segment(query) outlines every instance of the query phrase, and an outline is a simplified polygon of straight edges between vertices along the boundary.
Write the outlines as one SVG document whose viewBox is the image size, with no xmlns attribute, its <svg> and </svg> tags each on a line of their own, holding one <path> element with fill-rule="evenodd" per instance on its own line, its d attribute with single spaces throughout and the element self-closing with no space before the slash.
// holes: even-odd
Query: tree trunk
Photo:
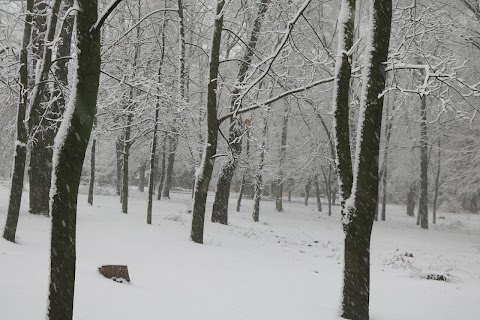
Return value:
<svg viewBox="0 0 480 320">
<path fill-rule="evenodd" d="M 421 135 L 420 150 L 421 156 L 420 163 L 420 187 L 419 208 L 418 213 L 420 220 L 420 225 L 422 229 L 428 229 L 428 140 L 427 129 L 426 100 L 427 98 L 425 94 L 421 98 L 421 116 L 420 127 Z"/>
<path fill-rule="evenodd" d="M 73 309 L 75 278 L 76 246 L 76 221 L 78 189 L 80 182 L 82 167 L 95 116 L 100 70 L 100 31 L 92 28 L 97 19 L 97 0 L 77 0 L 79 6 L 83 10 L 78 11 L 76 21 L 77 62 L 74 72 L 74 79 L 78 79 L 73 84 L 65 118 L 61 125 L 55 144 L 50 213 L 52 218 L 50 278 L 47 320 L 71 320 L 73 316 Z"/>
<path fill-rule="evenodd" d="M 436 224 L 436 212 L 437 208 L 438 196 L 440 184 L 441 164 L 441 136 L 439 136 L 438 139 L 437 163 L 437 170 L 435 180 L 435 187 L 433 205 L 433 221 L 432 219 L 433 224 Z"/>
<path fill-rule="evenodd" d="M 308 206 L 309 195 L 311 187 L 311 184 L 312 182 L 310 178 L 309 177 L 305 186 L 305 190 L 304 205 L 307 206 Z"/>
<path fill-rule="evenodd" d="M 282 126 L 280 146 L 280 157 L 279 170 L 277 176 L 276 193 L 275 197 L 276 203 L 276 212 L 283 212 L 283 205 L 282 201 L 283 195 L 283 169 L 286 158 L 287 144 L 288 122 L 289 115 L 288 114 L 288 104 L 286 100 L 284 103 L 285 108 L 283 117 Z"/>
<path fill-rule="evenodd" d="M 91 150 L 90 165 L 90 177 L 88 195 L 88 204 L 93 205 L 94 188 L 95 180 L 95 166 L 96 146 L 96 136 L 94 135 L 92 142 Z M 94 120 L 94 131 L 96 128 L 96 117 Z"/>
<path fill-rule="evenodd" d="M 318 180 L 318 176 L 316 176 L 314 177 L 315 181 L 314 182 L 316 191 L 317 209 L 317 211 L 322 212 L 322 206 L 321 199 L 320 188 Z"/>
<path fill-rule="evenodd" d="M 259 154 L 259 161 L 255 175 L 254 182 L 254 204 L 253 209 L 252 218 L 254 222 L 259 222 L 259 215 L 260 205 L 262 190 L 262 172 L 263 168 L 266 149 L 266 141 L 268 137 L 268 115 L 265 115 L 263 119 L 263 125 L 264 123 L 263 132 L 263 138 Z"/>
<path fill-rule="evenodd" d="M 157 195 L 157 200 L 161 200 L 162 192 L 164 184 L 165 179 L 166 153 L 166 149 L 167 135 L 165 135 L 163 139 L 162 145 L 161 158 L 160 171 L 161 171 Z"/>
<path fill-rule="evenodd" d="M 124 140 L 120 137 L 118 137 L 116 141 L 116 194 L 120 196 L 121 196 L 122 175 L 122 161 L 123 163 L 122 156 L 122 142 L 120 141 Z"/>
<path fill-rule="evenodd" d="M 157 133 L 158 129 L 159 111 L 159 104 L 158 102 L 155 111 L 154 122 L 153 133 L 151 146 L 150 161 L 150 170 L 149 179 L 148 192 L 147 215 L 147 224 L 152 224 L 152 211 L 154 187 L 155 171 L 155 162 L 156 158 L 155 156 L 157 145 Z"/>
<path fill-rule="evenodd" d="M 28 96 L 27 92 L 28 82 L 28 48 L 31 38 L 31 28 L 33 4 L 34 0 L 28 0 L 26 6 L 26 11 L 22 44 L 20 55 L 19 80 L 19 93 L 16 124 L 16 137 L 14 159 L 14 164 L 12 176 L 7 216 L 3 237 L 10 242 L 15 242 L 16 231 L 18 223 L 23 187 L 27 149 L 27 130 L 24 123 L 27 107 L 27 102 Z"/>
<path fill-rule="evenodd" d="M 235 172 L 242 149 L 241 139 L 244 131 L 241 117 L 230 117 L 229 136 L 229 144 L 232 154 L 228 161 L 222 167 L 217 183 L 214 203 L 212 211 L 212 222 L 217 222 L 223 224 L 228 224 L 228 202 L 230 191 L 232 178 Z M 230 111 L 233 112 L 241 107 L 239 99 L 240 90 L 239 87 L 243 85 L 252 60 L 257 43 L 259 34 L 265 13 L 268 7 L 269 0 L 261 0 L 253 25 L 246 51 L 241 61 L 236 80 L 237 85 L 232 91 L 230 105 Z"/>
<path fill-rule="evenodd" d="M 343 282 L 341 316 L 346 319 L 357 320 L 369 320 L 370 272 L 370 242 L 378 193 L 378 162 L 383 106 L 383 99 L 380 95 L 385 87 L 386 75 L 384 62 L 387 61 L 391 27 L 392 7 L 392 0 L 373 0 L 370 20 L 368 44 L 366 50 L 363 71 L 362 97 L 359 116 L 360 120 L 357 132 L 357 145 L 356 172 L 350 171 L 351 165 L 349 142 L 349 123 L 338 123 L 345 120 L 338 116 L 338 104 L 335 112 L 336 124 L 337 158 L 340 187 L 342 198 L 342 220 L 345 236 Z M 343 0 L 341 17 L 346 20 L 339 22 L 340 34 L 353 40 L 353 29 L 354 11 L 351 5 L 354 1 Z M 350 51 L 350 46 L 339 43 L 339 54 Z M 349 84 L 346 84 L 343 100 L 348 101 Z M 344 111 L 348 114 L 348 103 Z M 344 55 L 343 61 L 347 60 Z"/>
<path fill-rule="evenodd" d="M 131 112 L 130 107 L 127 107 L 127 113 L 128 111 L 127 119 L 123 136 L 124 140 L 123 142 L 122 163 L 121 197 L 122 213 L 128 214 L 129 184 L 129 152 L 131 144 L 130 140 L 131 132 L 131 125 L 133 120 L 133 116 Z"/>
<path fill-rule="evenodd" d="M 225 4 L 225 0 L 217 0 L 216 11 L 214 18 L 214 23 L 211 48 L 209 67 L 209 77 L 207 87 L 207 128 L 206 139 L 202 158 L 202 162 L 197 174 L 194 195 L 191 232 L 191 240 L 197 243 L 203 243 L 205 212 L 207 194 L 215 160 L 215 153 L 216 155 L 218 133 L 217 104 L 218 71 L 220 59 L 220 52 L 221 38 L 223 26 L 223 8 Z"/>
<path fill-rule="evenodd" d="M 164 178 L 164 183 L 162 191 L 162 196 L 166 199 L 170 199 L 170 192 L 173 172 L 175 157 L 176 150 L 177 146 L 177 138 L 172 136 L 169 136 L 169 150 Z M 176 134 L 176 131 L 173 127 L 172 130 L 173 134 Z"/>
<path fill-rule="evenodd" d="M 247 173 L 247 169 L 245 168 L 242 174 L 241 185 L 240 184 L 239 195 L 238 197 L 236 211 L 239 212 L 240 212 L 241 203 L 243 195 L 244 187 Z"/>
<path fill-rule="evenodd" d="M 407 194 L 407 207 L 406 205 L 407 211 L 407 215 L 412 217 L 416 214 L 414 214 L 415 206 L 416 188 L 416 184 L 414 183 L 412 183 Z"/>
<path fill-rule="evenodd" d="M 52 59 L 52 46 L 46 46 L 43 50 L 42 58 L 35 82 L 30 102 L 30 108 L 28 118 L 28 126 L 30 134 L 30 138 L 34 141 L 31 146 L 30 151 L 29 175 L 30 199 L 30 213 L 48 215 L 49 209 L 49 195 L 51 183 L 52 163 L 52 149 L 55 132 L 49 125 L 45 119 L 45 109 L 41 103 L 46 100 L 48 87 L 46 85 L 49 75 Z M 44 41 L 38 44 L 43 46 L 44 43 L 51 43 L 54 39 L 57 20 L 57 16 L 61 2 L 61 0 L 55 0 L 49 11 Z M 51 117 L 51 112 L 47 112 L 47 119 Z M 43 32 L 39 32 L 40 37 Z"/>
<path fill-rule="evenodd" d="M 381 220 L 386 222 L 386 212 L 387 192 L 387 188 L 388 166 L 388 151 L 390 139 L 392 131 L 392 124 L 393 120 L 389 119 L 389 113 L 390 115 L 389 109 L 387 109 L 386 118 L 385 137 L 385 141 L 383 159 L 383 164 L 382 187 L 382 201 Z M 392 107 L 391 109 L 393 114 L 395 111 L 395 105 L 396 104 L 392 103 Z M 392 100 L 391 96 L 388 101 Z"/>
<path fill-rule="evenodd" d="M 146 162 L 142 161 L 141 160 L 141 164 L 139 168 L 139 192 L 144 192 L 145 186 L 145 182 L 146 166 Z"/>
</svg>

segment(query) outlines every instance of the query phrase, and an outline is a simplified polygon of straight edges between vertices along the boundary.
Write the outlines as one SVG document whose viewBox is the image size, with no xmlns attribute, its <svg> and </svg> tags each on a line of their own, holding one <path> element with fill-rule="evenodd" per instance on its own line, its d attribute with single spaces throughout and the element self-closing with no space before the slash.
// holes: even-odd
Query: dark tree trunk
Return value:
<svg viewBox="0 0 480 320">
<path fill-rule="evenodd" d="M 162 144 L 161 159 L 160 168 L 159 166 L 160 172 L 160 178 L 158 188 L 157 196 L 157 200 L 161 200 L 162 192 L 164 184 L 165 179 L 166 153 L 166 149 L 167 137 L 165 134 Z"/>
<path fill-rule="evenodd" d="M 90 177 L 88 195 L 88 204 L 93 205 L 94 188 L 95 180 L 95 166 L 96 146 L 96 136 L 94 136 L 92 142 L 90 158 Z M 94 128 L 96 128 L 96 119 L 94 119 Z"/>
<path fill-rule="evenodd" d="M 290 203 L 291 199 L 292 192 L 290 189 L 288 192 L 288 200 Z"/>
<path fill-rule="evenodd" d="M 144 192 L 145 186 L 145 182 L 146 166 L 146 162 L 142 161 L 140 166 L 139 169 L 139 192 Z"/>
<path fill-rule="evenodd" d="M 364 120 L 359 124 L 357 135 L 357 151 L 358 155 L 355 176 L 351 170 L 351 162 L 349 150 L 349 123 L 339 122 L 345 120 L 338 116 L 338 105 L 335 113 L 336 123 L 337 159 L 340 185 L 343 202 L 342 219 L 345 236 L 343 282 L 341 316 L 346 319 L 357 320 L 369 320 L 370 274 L 370 242 L 378 194 L 378 162 L 383 106 L 383 97 L 379 97 L 385 88 L 386 76 L 384 61 L 387 61 L 391 27 L 392 9 L 392 0 L 373 0 L 370 27 L 372 31 L 367 41 L 373 45 L 367 51 L 364 67 L 365 80 L 362 85 L 362 98 L 359 117 Z M 350 6 L 350 13 L 345 14 L 347 21 L 339 21 L 339 26 L 345 28 L 345 37 L 353 39 L 353 30 L 354 10 L 352 5 L 354 1 L 344 1 L 341 6 Z M 340 53 L 348 52 L 351 46 L 347 45 L 343 48 L 339 45 Z M 348 83 L 343 97 L 348 103 Z M 345 112 L 349 112 L 347 104 Z"/>
<path fill-rule="evenodd" d="M 421 114 L 420 129 L 421 133 L 420 150 L 421 157 L 420 158 L 420 187 L 419 208 L 418 213 L 420 220 L 420 225 L 422 229 L 428 229 L 428 140 L 427 129 L 426 100 L 426 95 L 423 95 L 421 99 Z"/>
<path fill-rule="evenodd" d="M 311 184 L 312 182 L 310 178 L 309 177 L 305 186 L 305 190 L 304 205 L 307 206 L 308 206 L 309 195 L 311 187 Z"/>
<path fill-rule="evenodd" d="M 34 141 L 31 146 L 30 151 L 29 175 L 30 201 L 30 213 L 48 215 L 49 209 L 49 196 L 51 183 L 53 146 L 55 135 L 55 131 L 44 118 L 45 109 L 41 103 L 46 100 L 48 89 L 46 85 L 49 75 L 52 58 L 52 50 L 51 46 L 47 46 L 42 50 L 42 59 L 40 63 L 40 70 L 37 75 L 36 81 L 30 102 L 30 108 L 28 120 L 28 125 L 30 133 L 30 138 Z M 55 0 L 49 11 L 47 26 L 43 43 L 39 43 L 41 46 L 45 42 L 49 43 L 54 40 L 57 18 L 61 0 Z M 46 119 L 52 117 L 52 113 L 48 112 Z M 40 36 L 44 32 L 38 32 Z"/>
<path fill-rule="evenodd" d="M 27 130 L 24 123 L 27 107 L 27 102 L 28 96 L 27 92 L 28 82 L 28 48 L 31 38 L 31 28 L 33 4 L 34 0 L 28 0 L 26 6 L 26 11 L 23 36 L 22 44 L 22 48 L 20 53 L 19 84 L 20 85 L 17 111 L 16 128 L 16 136 L 14 160 L 14 164 L 12 176 L 7 216 L 3 237 L 10 242 L 15 242 L 16 231 L 18 223 L 23 187 L 27 149 Z"/>
<path fill-rule="evenodd" d="M 262 190 L 262 172 L 264 164 L 265 153 L 266 149 L 266 142 L 268 135 L 268 118 L 266 114 L 263 120 L 264 124 L 263 131 L 263 138 L 259 154 L 259 162 L 256 171 L 254 181 L 254 204 L 253 209 L 252 218 L 254 222 L 259 222 L 259 217 L 260 205 Z"/>
<path fill-rule="evenodd" d="M 76 20 L 77 64 L 74 77 L 78 80 L 72 89 L 69 105 L 66 112 L 66 117 L 61 125 L 55 145 L 52 195 L 50 213 L 52 218 L 50 277 L 47 320 L 71 320 L 73 316 L 73 309 L 75 278 L 76 246 L 76 222 L 78 189 L 86 150 L 91 132 L 95 115 L 100 71 L 100 31 L 92 28 L 97 19 L 97 0 L 78 0 L 78 6 L 83 9 L 78 11 Z"/>
<path fill-rule="evenodd" d="M 223 26 L 223 8 L 225 4 L 225 0 L 217 0 L 216 11 L 214 21 L 209 67 L 209 77 L 207 87 L 207 126 L 206 139 L 202 158 L 202 162 L 197 174 L 194 195 L 191 231 L 191 240 L 197 243 L 203 243 L 205 212 L 207 194 L 215 160 L 215 156 L 217 147 L 218 132 L 217 105 L 217 97 L 216 93 L 218 85 L 218 73 L 220 58 L 220 52 L 221 38 Z"/>
<path fill-rule="evenodd" d="M 276 192 L 275 198 L 276 202 L 276 212 L 283 212 L 283 205 L 282 201 L 283 197 L 283 169 L 286 158 L 287 146 L 288 122 L 289 115 L 288 114 L 288 102 L 284 101 L 285 108 L 283 117 L 282 126 L 280 146 L 280 157 L 279 170 L 277 175 Z"/>
<path fill-rule="evenodd" d="M 247 173 L 247 169 L 245 168 L 242 174 L 241 185 L 240 184 L 239 195 L 237 200 L 237 204 L 236 211 L 239 212 L 240 212 L 242 198 L 243 196 L 244 187 Z"/>
<path fill-rule="evenodd" d="M 437 170 L 435 180 L 435 187 L 433 205 L 433 221 L 432 219 L 433 224 L 436 224 L 436 214 L 437 210 L 438 196 L 440 184 L 441 164 L 441 136 L 439 136 L 438 139 L 437 163 Z"/>
<path fill-rule="evenodd" d="M 315 176 L 314 179 L 315 179 L 314 181 L 316 193 L 317 207 L 317 211 L 322 212 L 322 208 L 321 197 L 320 188 L 318 180 L 318 176 Z"/>
<path fill-rule="evenodd" d="M 125 128 L 123 138 L 124 138 L 123 145 L 122 158 L 122 162 L 121 197 L 122 213 L 128 214 L 129 184 L 129 153 L 131 144 L 130 140 L 131 132 L 131 125 L 133 120 L 133 116 L 131 112 L 129 112 L 127 116 Z M 130 111 L 130 108 L 126 108 Z"/>
<path fill-rule="evenodd" d="M 223 164 L 217 183 L 217 186 L 212 211 L 211 221 L 217 223 L 224 224 L 224 225 L 228 224 L 228 206 L 231 184 L 232 179 L 242 150 L 241 139 L 240 139 L 243 129 L 239 118 L 235 119 L 232 119 L 230 125 L 234 127 L 229 130 L 230 134 L 229 140 L 230 142 L 231 157 L 227 162 Z"/>
<path fill-rule="evenodd" d="M 122 156 L 122 145 L 123 145 L 121 141 L 124 140 L 120 137 L 118 137 L 116 141 L 116 194 L 120 196 L 121 195 L 122 175 L 122 161 L 123 163 Z"/>
<path fill-rule="evenodd" d="M 155 165 L 156 159 L 155 155 L 157 146 L 157 133 L 158 129 L 159 111 L 159 105 L 158 102 L 155 111 L 154 122 L 153 133 L 151 146 L 150 161 L 150 170 L 149 179 L 148 192 L 147 215 L 147 224 L 152 224 L 152 211 L 154 187 L 155 171 Z"/>
<path fill-rule="evenodd" d="M 407 211 L 407 215 L 412 217 L 416 214 L 414 214 L 415 206 L 416 188 L 416 184 L 414 183 L 412 183 L 409 188 L 409 190 L 407 194 L 407 207 L 406 205 Z"/>
<path fill-rule="evenodd" d="M 173 172 L 174 166 L 175 156 L 177 145 L 177 138 L 173 136 L 169 136 L 169 151 L 167 160 L 166 171 L 165 169 L 164 183 L 162 193 L 163 198 L 168 199 L 170 199 L 170 192 Z M 175 135 L 176 131 L 177 130 L 173 129 L 172 130 L 172 131 Z"/>
<path fill-rule="evenodd" d="M 246 167 L 243 172 L 241 182 L 237 204 L 236 212 L 240 212 L 241 202 L 242 200 L 245 187 L 246 180 L 248 172 L 248 168 Z M 247 161 L 248 163 L 250 160 L 249 154 L 250 152 L 250 140 L 249 142 L 250 136 L 249 131 L 247 131 L 246 151 L 246 155 Z"/>
<path fill-rule="evenodd" d="M 238 163 L 238 159 L 241 155 L 242 147 L 241 140 L 244 132 L 241 117 L 231 117 L 229 129 L 229 144 L 232 154 L 228 162 L 222 166 L 218 180 L 212 212 L 212 222 L 217 222 L 223 224 L 228 224 L 228 201 L 230 193 L 231 183 L 234 174 Z M 230 111 L 233 112 L 242 106 L 238 100 L 240 92 L 239 86 L 243 85 L 252 60 L 257 43 L 259 34 L 265 13 L 268 7 L 268 0 L 261 0 L 253 25 L 246 51 L 241 61 L 236 80 L 238 86 L 234 87 L 231 96 L 230 107 Z"/>
</svg>

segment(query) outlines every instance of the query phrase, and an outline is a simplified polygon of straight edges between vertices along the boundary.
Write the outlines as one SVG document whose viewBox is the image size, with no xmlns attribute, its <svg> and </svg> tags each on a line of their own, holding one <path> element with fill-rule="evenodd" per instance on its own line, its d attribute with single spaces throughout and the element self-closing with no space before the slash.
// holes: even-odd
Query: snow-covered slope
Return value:
<svg viewBox="0 0 480 320">
<path fill-rule="evenodd" d="M 284 202 L 285 213 L 274 213 L 274 202 L 262 202 L 259 224 L 251 222 L 252 202 L 245 199 L 240 214 L 234 211 L 234 198 L 231 202 L 229 227 L 209 223 L 211 202 L 207 214 L 205 245 L 195 244 L 188 239 L 191 216 L 188 212 L 189 194 L 173 193 L 172 200 L 154 201 L 153 226 L 146 225 L 146 195 L 133 192 L 129 214 L 121 214 L 118 197 L 96 196 L 93 207 L 88 207 L 85 195 L 79 197 L 75 320 L 113 319 L 117 320 L 180 319 L 231 320 L 336 319 L 341 286 L 342 256 L 342 234 L 338 206 L 331 217 L 317 212 L 313 204 L 307 208 L 300 201 Z M 387 222 L 376 222 L 373 231 L 371 319 L 376 320 L 451 320 L 479 320 L 480 309 L 480 215 L 440 214 L 439 224 L 427 231 L 421 230 L 415 225 L 415 219 L 406 216 L 402 207 L 388 206 Z M 43 319 L 46 307 L 49 254 L 49 218 L 29 215 L 24 201 L 18 229 L 18 245 L 0 239 L 0 318 L 10 320 Z M 120 284 L 102 277 L 96 269 L 103 264 L 128 264 L 132 284 Z M 0 189 L 0 224 L 4 223 L 8 189 L 4 185 Z M 428 271 L 449 274 L 451 281 L 445 282 L 421 279 Z"/>
</svg>

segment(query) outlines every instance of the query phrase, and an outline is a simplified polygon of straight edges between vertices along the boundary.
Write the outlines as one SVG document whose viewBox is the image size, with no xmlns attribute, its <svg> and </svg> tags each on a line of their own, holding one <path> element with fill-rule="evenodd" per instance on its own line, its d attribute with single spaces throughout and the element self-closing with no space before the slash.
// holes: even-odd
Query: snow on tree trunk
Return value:
<svg viewBox="0 0 480 320">
<path fill-rule="evenodd" d="M 338 37 L 337 54 L 335 67 L 333 95 L 334 123 L 334 137 L 336 156 L 336 163 L 338 175 L 342 207 L 344 206 L 344 201 L 349 198 L 351 192 L 353 179 L 350 145 L 350 134 L 349 127 L 350 123 L 349 108 L 349 99 L 351 72 L 351 67 L 350 58 L 347 53 L 353 47 L 356 0 L 342 0 L 338 22 L 338 27 L 339 33 Z M 333 191 L 329 196 L 333 197 Z"/>
<path fill-rule="evenodd" d="M 209 76 L 207 88 L 207 117 L 206 122 L 207 126 L 206 139 L 200 167 L 197 171 L 194 193 L 191 233 L 191 240 L 197 243 L 203 243 L 205 212 L 207 194 L 215 160 L 217 146 L 218 132 L 217 104 L 218 73 L 220 58 L 220 52 L 221 38 L 223 26 L 223 8 L 225 4 L 224 0 L 217 1 L 212 38 L 209 67 Z"/>
<path fill-rule="evenodd" d="M 52 225 L 50 264 L 50 277 L 47 320 L 71 320 L 73 316 L 73 309 L 75 278 L 76 246 L 76 223 L 78 191 L 85 154 L 90 137 L 95 115 L 100 71 L 100 31 L 92 28 L 97 19 L 97 0 L 77 0 L 79 9 L 76 19 L 76 38 L 77 55 L 74 68 L 74 75 L 69 103 L 66 109 L 65 116 L 55 140 L 53 163 L 52 186 L 50 193 L 50 210 Z"/>
<path fill-rule="evenodd" d="M 421 134 L 420 147 L 420 189 L 419 204 L 418 213 L 420 225 L 422 229 L 428 229 L 428 145 L 427 122 L 427 116 L 426 111 L 427 101 L 427 97 L 424 93 L 421 98 L 421 107 L 420 114 L 421 112 L 420 127 Z"/>
<path fill-rule="evenodd" d="M 228 202 L 232 179 L 235 172 L 242 149 L 242 140 L 244 129 L 241 117 L 230 117 L 229 133 L 229 137 L 228 141 L 231 152 L 231 156 L 226 163 L 222 166 L 218 180 L 212 212 L 212 222 L 217 222 L 223 224 L 228 224 Z M 269 4 L 269 0 L 261 0 L 253 24 L 253 26 L 244 56 L 240 65 L 236 80 L 236 85 L 232 91 L 230 103 L 230 111 L 233 112 L 241 107 L 241 101 L 238 101 L 241 86 L 243 85 L 252 60 L 257 43 L 263 20 Z"/>
<path fill-rule="evenodd" d="M 378 195 L 378 165 L 383 106 L 383 98 L 381 94 L 385 88 L 386 76 L 384 63 L 387 59 L 390 38 L 392 11 L 392 0 L 373 0 L 371 6 L 370 23 L 364 62 L 362 88 L 357 135 L 357 142 L 352 187 L 350 191 L 346 187 L 350 180 L 348 168 L 348 156 L 344 153 L 345 149 L 349 150 L 349 139 L 338 139 L 338 135 L 349 134 L 349 124 L 336 122 L 337 165 L 342 196 L 344 200 L 342 214 L 342 221 L 345 233 L 344 248 L 344 261 L 341 315 L 344 319 L 361 320 L 369 320 L 370 274 L 370 242 Z M 347 51 L 345 46 L 339 46 L 339 53 Z M 352 19 L 353 11 L 345 15 Z M 345 200 L 346 193 L 351 195 Z M 342 7 L 348 3 L 344 0 Z M 343 24 L 339 24 L 341 31 Z M 345 158 L 341 159 L 344 154 Z"/>
<path fill-rule="evenodd" d="M 116 194 L 120 196 L 121 195 L 121 191 L 122 171 L 122 138 L 118 137 L 116 141 Z"/>
<path fill-rule="evenodd" d="M 259 222 L 259 217 L 260 205 L 262 189 L 262 172 L 264 164 L 265 155 L 266 149 L 266 141 L 268 137 L 268 115 L 265 115 L 263 119 L 264 124 L 263 129 L 263 138 L 262 143 L 260 147 L 259 154 L 259 162 L 255 173 L 254 182 L 254 198 L 253 196 L 254 202 L 253 209 L 252 218 L 254 222 Z"/>
<path fill-rule="evenodd" d="M 31 28 L 33 4 L 34 0 L 28 0 L 26 6 L 26 11 L 23 35 L 21 51 L 20 50 L 19 86 L 20 84 L 17 110 L 16 129 L 16 138 L 13 171 L 11 181 L 9 201 L 6 221 L 3 236 L 7 240 L 11 242 L 15 242 L 15 238 L 18 221 L 22 195 L 24 178 L 27 149 L 27 130 L 24 123 L 26 113 L 28 96 L 27 92 L 28 82 L 28 49 L 31 39 Z"/>
<path fill-rule="evenodd" d="M 49 8 L 45 35 L 43 42 L 38 45 L 44 45 L 42 58 L 35 79 L 35 85 L 32 92 L 28 115 L 28 126 L 30 138 L 33 141 L 30 147 L 29 180 L 30 194 L 29 192 L 30 204 L 30 213 L 48 215 L 49 207 L 49 196 L 52 168 L 52 148 L 55 135 L 55 131 L 48 122 L 52 115 L 51 111 L 47 112 L 41 102 L 47 102 L 49 96 L 48 91 L 47 83 L 49 76 L 52 59 L 52 45 L 48 45 L 54 40 L 57 21 L 57 16 L 61 2 L 61 0 L 55 0 Z M 39 32 L 40 37 L 44 32 Z"/>
</svg>

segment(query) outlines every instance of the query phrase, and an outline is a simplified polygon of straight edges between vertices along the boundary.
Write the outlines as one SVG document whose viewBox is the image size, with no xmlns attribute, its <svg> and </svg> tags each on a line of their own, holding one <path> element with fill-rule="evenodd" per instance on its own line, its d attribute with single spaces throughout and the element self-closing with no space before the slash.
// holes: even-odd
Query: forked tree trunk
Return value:
<svg viewBox="0 0 480 320">
<path fill-rule="evenodd" d="M 339 181 L 343 201 L 342 216 L 342 221 L 345 233 L 343 283 L 341 311 L 341 316 L 346 319 L 359 320 L 369 320 L 370 274 L 370 242 L 378 193 L 378 162 L 383 106 L 383 98 L 381 94 L 385 87 L 386 75 L 384 62 L 387 61 L 391 27 L 392 9 L 392 0 L 373 0 L 369 28 L 363 73 L 364 79 L 362 86 L 362 97 L 359 117 L 364 120 L 360 122 L 357 132 L 357 164 L 355 173 L 351 171 L 350 147 L 348 138 L 350 133 L 349 124 L 343 122 L 341 111 L 348 113 L 348 103 L 339 110 L 339 105 L 335 102 L 336 138 L 336 144 Z M 354 13 L 354 1 L 343 0 L 339 23 L 340 35 L 344 36 L 344 41 L 339 41 L 338 51 L 341 55 L 350 50 L 353 39 Z M 343 84 L 346 86 L 343 98 L 348 102 L 349 83 Z M 341 64 L 349 62 L 344 56 L 342 61 L 337 61 L 337 70 L 341 70 Z M 335 73 L 338 80 L 342 79 L 341 72 Z"/>
<path fill-rule="evenodd" d="M 421 133 L 420 150 L 420 188 L 419 207 L 418 214 L 420 222 L 421 229 L 428 229 L 428 140 L 427 129 L 426 100 L 427 98 L 425 94 L 421 98 L 421 112 L 420 129 Z"/>
<path fill-rule="evenodd" d="M 207 87 L 207 126 L 206 139 L 202 158 L 202 162 L 197 174 L 196 179 L 194 194 L 191 231 L 191 240 L 197 243 L 203 243 L 205 212 L 207 194 L 215 160 L 218 138 L 217 99 L 216 93 L 218 85 L 218 73 L 220 58 L 220 49 L 224 15 L 223 8 L 225 4 L 225 0 L 217 0 L 212 39 L 209 67 L 209 77 Z"/>
<path fill-rule="evenodd" d="M 74 78 L 78 80 L 73 84 L 65 118 L 61 125 L 58 135 L 55 141 L 55 147 L 50 211 L 52 224 L 51 234 L 50 277 L 47 320 L 71 320 L 73 316 L 73 309 L 75 278 L 76 246 L 76 223 L 78 191 L 85 154 L 92 128 L 95 115 L 100 71 L 100 33 L 98 29 L 92 29 L 97 19 L 97 0 L 77 0 L 78 6 L 83 9 L 76 13 L 76 27 L 77 61 L 74 71 Z"/>
<path fill-rule="evenodd" d="M 45 36 L 42 43 L 38 43 L 39 47 L 39 52 L 42 52 L 42 57 L 32 93 L 30 104 L 28 119 L 28 125 L 30 137 L 33 141 L 30 150 L 29 177 L 30 197 L 30 213 L 48 215 L 49 207 L 49 193 L 51 184 L 52 162 L 52 149 L 55 132 L 49 125 L 44 118 L 45 109 L 41 104 L 48 99 L 48 89 L 47 84 L 49 76 L 52 59 L 52 46 L 46 46 L 43 48 L 44 43 L 50 43 L 54 40 L 57 20 L 57 16 L 61 2 L 61 0 L 55 0 L 49 8 Z M 51 112 L 47 112 L 47 119 L 52 116 Z M 39 38 L 43 33 L 42 29 L 38 34 Z M 45 27 L 40 25 L 40 30 Z"/>
<path fill-rule="evenodd" d="M 217 222 L 224 224 L 228 224 L 228 202 L 232 179 L 235 172 L 242 149 L 241 141 L 244 130 L 241 117 L 230 117 L 229 136 L 229 143 L 232 154 L 228 161 L 222 166 L 217 183 L 214 204 L 212 211 L 212 222 Z M 254 54 L 263 20 L 269 4 L 269 0 L 260 0 L 260 2 L 257 13 L 255 17 L 246 50 L 240 65 L 236 80 L 236 85 L 232 91 L 230 103 L 230 111 L 232 112 L 241 107 L 239 100 L 240 88 L 244 83 Z"/>
<path fill-rule="evenodd" d="M 17 109 L 16 130 L 16 136 L 13 171 L 12 176 L 7 216 L 3 236 L 7 240 L 11 242 L 15 242 L 16 230 L 17 228 L 21 203 L 25 170 L 25 166 L 27 150 L 27 130 L 24 123 L 27 107 L 27 102 L 28 96 L 27 92 L 28 84 L 28 48 L 31 38 L 31 28 L 33 4 L 34 0 L 27 0 L 25 19 L 22 43 L 22 47 L 20 52 L 19 69 L 19 97 Z"/>
</svg>

